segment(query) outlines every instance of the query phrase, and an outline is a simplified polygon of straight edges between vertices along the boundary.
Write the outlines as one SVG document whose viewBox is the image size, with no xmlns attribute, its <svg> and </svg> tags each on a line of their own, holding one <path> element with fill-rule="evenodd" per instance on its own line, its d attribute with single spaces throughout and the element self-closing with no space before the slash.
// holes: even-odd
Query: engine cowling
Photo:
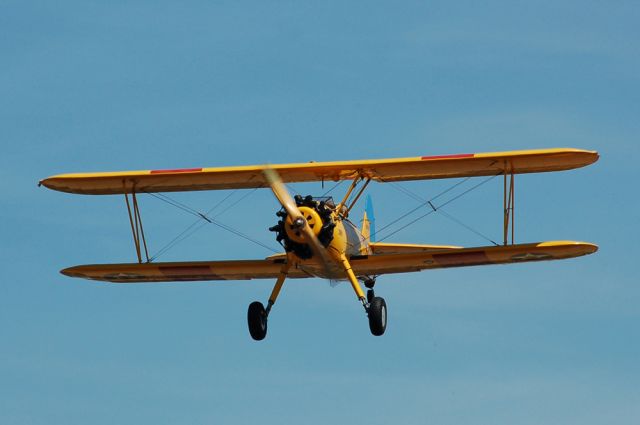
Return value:
<svg viewBox="0 0 640 425">
<path fill-rule="evenodd" d="M 333 239 L 333 231 L 336 225 L 333 220 L 332 216 L 333 210 L 329 204 L 322 200 L 319 201 L 310 196 L 303 197 L 297 194 L 294 199 L 300 211 L 318 239 L 324 247 L 328 247 Z M 300 231 L 294 224 L 288 215 L 284 210 L 280 210 L 276 214 L 280 219 L 277 224 L 268 230 L 276 232 L 276 239 L 284 248 L 286 252 L 292 252 L 301 259 L 307 259 L 312 258 L 313 253 L 310 247 L 305 241 Z"/>
</svg>

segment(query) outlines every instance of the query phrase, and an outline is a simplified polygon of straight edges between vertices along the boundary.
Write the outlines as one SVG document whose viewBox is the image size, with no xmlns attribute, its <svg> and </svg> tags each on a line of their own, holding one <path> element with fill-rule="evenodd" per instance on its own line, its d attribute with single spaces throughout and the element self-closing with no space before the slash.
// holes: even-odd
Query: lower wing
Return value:
<svg viewBox="0 0 640 425">
<path fill-rule="evenodd" d="M 598 249 L 596 245 L 584 242 L 561 241 L 527 244 L 466 248 L 428 246 L 432 249 L 418 249 L 414 251 L 400 252 L 383 253 L 365 256 L 351 257 L 350 262 L 356 276 L 369 276 L 420 271 L 425 269 L 515 263 L 572 258 L 594 253 Z M 71 277 L 120 283 L 187 281 L 240 280 L 259 279 L 276 279 L 285 260 L 282 256 L 260 260 L 246 260 L 199 262 L 149 263 L 83 265 L 65 269 L 60 272 Z M 305 278 L 314 276 L 304 271 L 305 262 L 298 267 L 292 267 L 288 273 L 288 278 Z"/>
<path fill-rule="evenodd" d="M 355 273 L 359 276 L 366 276 L 417 271 L 428 269 L 498 264 L 519 263 L 532 261 L 555 260 L 577 257 L 594 253 L 599 249 L 596 245 L 584 242 L 564 241 L 552 241 L 528 244 L 464 248 L 457 248 L 445 247 L 441 249 L 418 251 L 411 253 L 398 253 L 374 255 L 351 258 L 350 262 Z"/>
<path fill-rule="evenodd" d="M 60 272 L 67 276 L 94 280 L 121 283 L 190 281 L 239 280 L 262 279 L 275 279 L 278 275 L 285 260 L 284 258 L 269 258 L 262 260 L 207 261 L 197 262 L 137 263 L 109 264 L 81 265 L 65 269 Z M 287 277 L 294 278 L 314 277 L 299 269 L 291 269 Z"/>
</svg>

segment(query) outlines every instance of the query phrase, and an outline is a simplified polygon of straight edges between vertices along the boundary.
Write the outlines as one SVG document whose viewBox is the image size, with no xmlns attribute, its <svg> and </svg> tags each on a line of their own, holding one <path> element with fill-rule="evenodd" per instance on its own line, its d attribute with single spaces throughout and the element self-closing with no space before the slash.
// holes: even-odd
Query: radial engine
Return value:
<svg viewBox="0 0 640 425">
<path fill-rule="evenodd" d="M 297 195 L 293 197 L 297 206 L 318 239 L 324 247 L 328 247 L 334 238 L 334 231 L 336 224 L 334 217 L 335 205 L 331 197 L 315 198 L 309 195 L 304 197 Z M 300 259 L 309 259 L 314 255 L 309 245 L 305 243 L 304 237 L 298 227 L 293 223 L 284 208 L 279 211 L 276 214 L 280 219 L 277 224 L 268 230 L 276 232 L 276 239 L 284 248 L 286 252 L 292 252 Z"/>
</svg>

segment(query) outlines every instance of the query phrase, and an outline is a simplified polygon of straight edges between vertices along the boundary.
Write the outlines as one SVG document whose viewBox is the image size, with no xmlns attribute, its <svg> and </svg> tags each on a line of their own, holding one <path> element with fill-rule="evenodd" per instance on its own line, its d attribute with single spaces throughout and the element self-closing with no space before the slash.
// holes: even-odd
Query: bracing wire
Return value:
<svg viewBox="0 0 640 425">
<path fill-rule="evenodd" d="M 202 228 L 205 224 L 210 223 L 222 229 L 275 253 L 279 252 L 271 247 L 215 219 L 249 196 L 258 189 L 254 189 L 243 196 L 212 217 L 209 215 L 232 196 L 236 191 L 230 193 L 205 213 L 201 212 L 162 193 L 147 193 L 152 196 L 198 218 L 199 219 L 190 225 L 156 253 L 149 261 L 153 261 L 181 242 L 190 237 Z M 379 239 L 379 241 L 385 240 L 420 220 L 435 212 L 439 212 L 449 219 L 496 245 L 496 242 L 447 213 L 440 209 L 493 179 L 502 173 L 493 175 L 443 203 L 439 206 L 435 206 L 433 202 L 466 182 L 470 176 L 454 184 L 430 199 L 425 201 L 422 197 L 394 182 L 389 182 L 393 187 L 409 196 L 421 204 L 381 228 L 378 232 L 382 232 L 427 205 L 431 207 L 429 211 L 394 231 Z M 326 196 L 342 184 L 342 179 L 321 196 Z"/>
<path fill-rule="evenodd" d="M 502 170 L 500 173 L 493 175 L 490 176 L 479 183 L 475 185 L 454 197 L 445 202 L 441 205 L 440 204 L 439 208 L 442 208 L 460 198 L 470 192 L 476 189 L 492 180 L 496 177 L 500 175 L 502 175 Z"/>
<path fill-rule="evenodd" d="M 155 254 L 149 261 L 153 261 L 181 242 L 187 239 L 197 232 L 209 222 L 201 218 L 203 217 L 198 217 L 198 219 L 189 226 L 182 232 L 174 238 Z M 243 196 L 232 203 L 224 209 L 216 214 L 213 218 L 216 219 L 225 212 L 239 203 L 258 189 L 256 188 L 247 193 Z M 217 208 L 221 203 L 230 198 L 232 194 L 236 192 L 236 190 L 227 196 L 204 215 L 209 216 L 211 212 Z"/>
<path fill-rule="evenodd" d="M 211 218 L 210 214 L 221 206 L 237 192 L 235 189 L 204 214 L 161 193 L 147 193 L 158 199 L 199 218 L 176 236 L 158 251 L 155 255 L 150 258 L 150 261 L 154 261 L 162 255 L 183 241 L 189 238 L 200 230 L 208 223 L 219 225 L 221 222 L 214 220 L 255 192 L 259 188 L 254 188 L 219 212 Z M 322 196 L 326 196 L 342 184 L 345 181 L 341 180 L 335 184 L 326 192 Z M 249 240 L 274 252 L 279 252 L 269 247 L 260 242 L 249 239 Z M 289 185 L 287 185 L 288 189 L 294 193 L 299 194 L 299 192 Z M 234 232 L 231 227 L 229 231 Z"/>
<path fill-rule="evenodd" d="M 251 195 L 256 191 L 259 189 L 255 188 L 250 191 L 249 191 L 244 195 L 237 200 L 232 203 L 225 208 L 214 216 L 214 218 L 216 218 L 223 214 L 230 209 Z M 208 215 L 211 213 L 209 212 L 206 214 Z"/>
<path fill-rule="evenodd" d="M 379 232 L 393 225 L 427 205 L 430 206 L 431 210 L 383 237 L 377 240 L 380 242 L 401 231 L 420 220 L 436 212 L 443 212 L 439 210 L 470 192 L 489 182 L 502 173 L 500 173 L 488 177 L 477 184 L 448 200 L 439 206 L 435 206 L 433 203 L 434 200 L 442 196 L 467 181 L 470 177 L 465 178 L 463 181 L 459 182 L 435 196 L 427 201 L 423 201 L 419 206 L 402 215 L 402 216 L 388 224 L 378 231 Z M 493 240 L 470 228 L 466 225 L 453 217 L 449 215 L 449 218 L 465 227 L 484 238 L 495 244 Z M 418 195 L 414 194 L 407 189 L 403 188 L 405 193 L 410 192 L 415 199 Z"/>
<path fill-rule="evenodd" d="M 458 182 L 449 187 L 430 199 L 425 201 L 422 197 L 401 186 L 394 182 L 391 182 L 393 187 L 400 191 L 417 200 L 421 203 L 416 207 L 384 226 L 377 230 L 377 234 L 397 223 L 425 206 L 429 205 L 429 203 L 434 201 L 452 190 L 468 181 L 471 177 L 468 177 Z"/>
<path fill-rule="evenodd" d="M 475 234 L 497 246 L 500 245 L 484 234 L 477 230 L 466 224 L 449 213 L 441 209 L 437 209 L 437 212 L 441 214 L 446 218 L 463 227 Z"/>
<path fill-rule="evenodd" d="M 340 180 L 335 184 L 328 190 L 322 195 L 322 197 L 326 197 L 327 196 L 334 190 L 340 186 L 344 181 L 345 180 Z"/>
<path fill-rule="evenodd" d="M 243 200 L 256 190 L 256 189 L 248 193 L 214 216 L 210 218 L 209 214 L 225 201 L 231 197 L 232 193 L 226 197 L 206 213 L 202 213 L 187 205 L 173 199 L 162 193 L 148 193 L 148 194 L 185 212 L 198 217 L 197 221 L 193 223 L 171 241 L 149 260 L 152 261 L 195 233 L 203 227 L 206 223 L 210 223 L 224 230 L 251 242 L 275 253 L 279 252 L 271 247 L 219 221 L 216 218 L 238 203 Z"/>
<path fill-rule="evenodd" d="M 237 189 L 232 191 L 204 214 L 206 215 L 210 215 L 214 211 L 226 201 L 232 197 L 238 190 Z"/>
<path fill-rule="evenodd" d="M 194 222 L 159 250 L 155 255 L 150 258 L 150 263 L 184 240 L 188 238 L 199 230 L 206 223 L 200 215 L 197 220 Z M 208 215 L 210 214 L 232 196 L 236 191 L 235 189 L 205 213 L 204 215 Z M 162 194 L 157 194 L 156 198 L 161 199 Z M 167 202 L 171 198 L 165 197 Z M 221 213 L 216 215 L 217 218 Z"/>
<path fill-rule="evenodd" d="M 292 192 L 296 194 L 297 195 L 301 195 L 301 193 L 289 184 L 284 183 L 289 192 Z"/>
</svg>

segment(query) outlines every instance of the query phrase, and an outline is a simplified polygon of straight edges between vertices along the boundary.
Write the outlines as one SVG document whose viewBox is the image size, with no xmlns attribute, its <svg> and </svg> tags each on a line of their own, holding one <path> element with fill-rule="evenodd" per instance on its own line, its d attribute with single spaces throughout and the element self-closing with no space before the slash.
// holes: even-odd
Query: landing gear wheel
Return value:
<svg viewBox="0 0 640 425">
<path fill-rule="evenodd" d="M 381 297 L 373 297 L 369 305 L 368 312 L 368 316 L 370 329 L 372 334 L 376 336 L 380 336 L 384 334 L 386 328 L 387 322 L 387 309 L 385 300 Z"/>
<path fill-rule="evenodd" d="M 267 314 L 265 308 L 261 302 L 255 301 L 249 305 L 247 316 L 249 330 L 251 337 L 255 340 L 259 341 L 264 339 L 266 335 L 267 331 Z"/>
</svg>

